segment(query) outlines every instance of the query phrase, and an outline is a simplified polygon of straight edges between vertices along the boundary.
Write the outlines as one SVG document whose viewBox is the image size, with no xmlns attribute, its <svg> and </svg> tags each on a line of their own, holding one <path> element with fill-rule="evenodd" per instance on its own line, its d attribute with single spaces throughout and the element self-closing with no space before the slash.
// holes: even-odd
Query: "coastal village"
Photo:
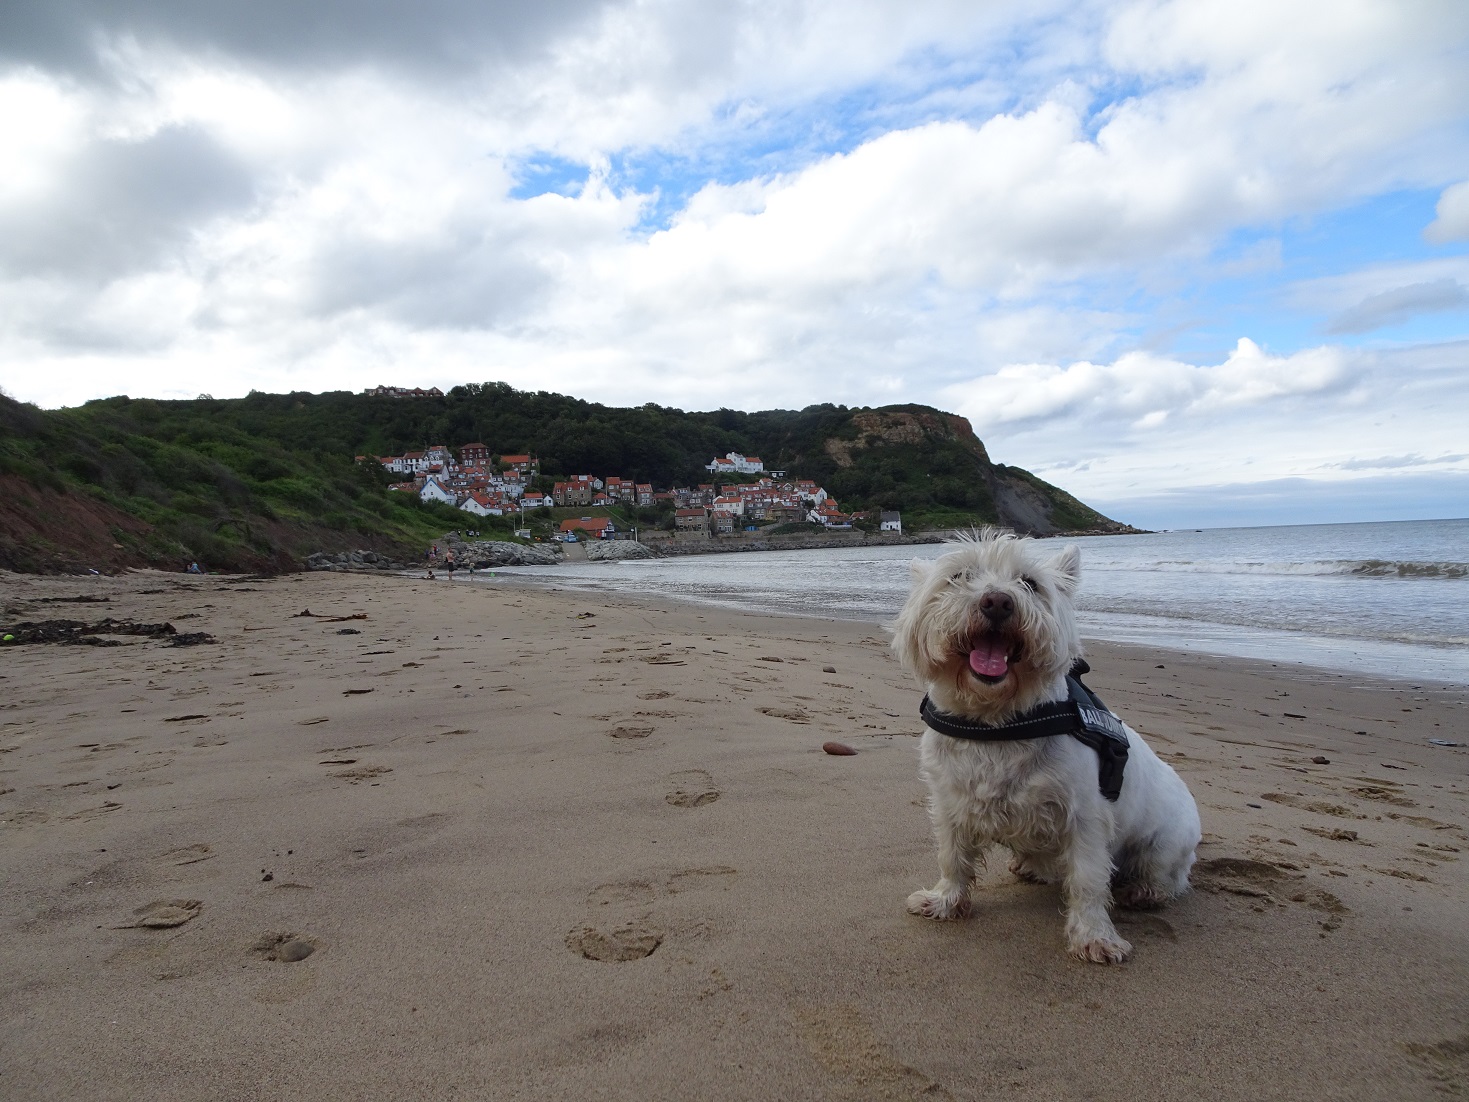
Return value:
<svg viewBox="0 0 1469 1102">
<path fill-rule="evenodd" d="M 519 517 L 523 521 L 528 510 L 578 507 L 609 509 L 628 507 L 657 510 L 664 522 L 658 530 L 664 538 L 691 540 L 711 539 L 779 524 L 816 524 L 828 529 L 849 529 L 862 521 L 876 521 L 882 531 L 902 533 L 900 513 L 846 513 L 826 490 L 809 479 L 787 479 L 785 471 L 766 470 L 760 457 L 731 452 L 708 462 L 711 482 L 662 488 L 611 474 L 575 474 L 559 480 L 542 479 L 538 460 L 529 454 L 498 454 L 477 440 L 453 448 L 440 444 L 394 456 L 358 456 L 359 461 L 372 459 L 403 480 L 391 489 L 417 495 L 423 502 L 440 502 L 479 517 Z M 563 518 L 554 538 L 562 540 L 631 538 L 626 528 L 619 529 L 611 515 Z M 522 524 L 517 533 L 528 539 L 531 532 Z"/>
</svg>

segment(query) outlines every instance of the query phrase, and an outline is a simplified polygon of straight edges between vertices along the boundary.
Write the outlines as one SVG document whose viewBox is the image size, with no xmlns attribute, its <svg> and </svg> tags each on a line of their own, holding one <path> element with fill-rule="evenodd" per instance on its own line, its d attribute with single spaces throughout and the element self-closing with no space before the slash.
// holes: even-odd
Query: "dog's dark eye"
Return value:
<svg viewBox="0 0 1469 1102">
<path fill-rule="evenodd" d="M 959 571 L 952 574 L 949 579 L 951 583 L 955 583 L 968 579 L 967 571 Z"/>
<path fill-rule="evenodd" d="M 1021 584 L 1031 591 L 1037 591 L 1039 587 L 1037 582 L 1032 578 L 1028 576 L 1022 576 L 1020 579 Z"/>
</svg>

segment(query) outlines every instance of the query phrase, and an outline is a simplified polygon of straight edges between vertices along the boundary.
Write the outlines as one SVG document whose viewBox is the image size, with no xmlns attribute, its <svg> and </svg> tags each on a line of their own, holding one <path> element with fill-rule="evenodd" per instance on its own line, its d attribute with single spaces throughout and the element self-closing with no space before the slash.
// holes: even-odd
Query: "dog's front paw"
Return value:
<svg viewBox="0 0 1469 1102">
<path fill-rule="evenodd" d="M 1073 941 L 1069 946 L 1070 954 L 1084 961 L 1103 964 L 1121 963 L 1127 960 L 1132 951 L 1132 945 L 1115 934 L 1108 936 L 1099 936 L 1086 940 Z"/>
<path fill-rule="evenodd" d="M 935 920 L 952 920 L 967 917 L 970 912 L 970 902 L 967 895 L 955 892 L 933 889 L 916 891 L 910 895 L 907 901 L 907 909 L 910 913 Z"/>
</svg>

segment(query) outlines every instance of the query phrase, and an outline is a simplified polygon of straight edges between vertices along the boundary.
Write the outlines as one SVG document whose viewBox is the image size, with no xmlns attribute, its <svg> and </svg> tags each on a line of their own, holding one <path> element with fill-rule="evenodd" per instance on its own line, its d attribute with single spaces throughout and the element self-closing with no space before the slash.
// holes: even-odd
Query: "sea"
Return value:
<svg viewBox="0 0 1469 1102">
<path fill-rule="evenodd" d="M 1046 549 L 1075 544 L 1083 555 L 1078 617 L 1084 637 L 1410 680 L 1469 684 L 1469 519 L 1209 529 L 1044 540 Z M 497 568 L 495 576 L 517 576 L 561 589 L 655 595 L 728 608 L 791 615 L 845 618 L 881 623 L 895 615 L 909 590 L 908 560 L 934 558 L 945 550 L 940 544 L 855 548 L 710 554 L 614 563 L 571 563 L 552 568 Z"/>
</svg>

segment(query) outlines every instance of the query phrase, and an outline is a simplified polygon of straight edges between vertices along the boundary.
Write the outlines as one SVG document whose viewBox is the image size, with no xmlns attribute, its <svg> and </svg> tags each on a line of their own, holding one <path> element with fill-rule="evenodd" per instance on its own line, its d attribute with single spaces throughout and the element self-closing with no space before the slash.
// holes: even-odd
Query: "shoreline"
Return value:
<svg viewBox="0 0 1469 1102">
<path fill-rule="evenodd" d="M 1302 635 L 1297 637 L 1278 630 L 1267 635 L 1262 632 L 1235 644 L 1234 651 L 1223 648 L 1216 636 L 1244 630 L 1221 624 L 1194 626 L 1198 640 L 1138 639 L 1135 627 L 1126 634 L 1115 628 L 1112 634 L 1092 634 L 1107 630 L 1085 622 L 1088 614 L 1083 609 L 1081 631 L 1088 644 L 1106 643 L 1221 659 L 1289 666 L 1322 673 L 1392 680 L 1426 681 L 1446 689 L 1469 692 L 1469 677 L 1430 659 L 1428 672 L 1405 673 L 1423 659 L 1405 646 L 1398 659 L 1402 674 L 1373 673 L 1363 662 L 1342 661 L 1343 655 L 1357 641 L 1326 636 Z M 552 592 L 581 593 L 604 599 L 620 595 L 633 600 L 668 601 L 700 608 L 788 618 L 859 622 L 879 627 L 889 618 L 839 610 L 761 608 L 692 595 L 578 584 L 546 574 L 521 572 L 539 568 L 494 568 L 494 583 L 482 571 L 456 583 L 495 584 Z M 1177 635 L 1181 626 L 1166 622 L 1153 626 L 1157 636 Z M 1269 653 L 1272 642 L 1288 653 Z M 1399 644 L 1379 644 L 1379 657 L 1383 647 L 1396 648 Z M 1325 659 L 1330 653 L 1338 657 L 1335 665 Z M 405 579 L 427 580 L 414 575 L 402 574 Z M 1322 657 L 1321 661 L 1311 661 L 1312 654 Z"/>
<path fill-rule="evenodd" d="M 437 1097 L 468 1089 L 499 1098 L 822 1098 L 1225 1098 L 1433 1099 L 1469 1087 L 1469 935 L 1461 920 L 1469 898 L 1469 750 L 1428 743 L 1466 730 L 1463 693 L 1119 644 L 1090 644 L 1091 686 L 1180 772 L 1198 799 L 1206 832 L 1192 894 L 1159 911 L 1118 915 L 1137 956 L 1122 967 L 1087 966 L 1064 957 L 1056 889 L 1016 883 L 998 853 L 980 882 L 974 919 L 938 925 L 905 914 L 906 893 L 932 882 L 936 865 L 916 769 L 917 691 L 871 623 L 733 612 L 666 599 L 317 573 L 263 581 L 141 573 L 123 578 L 0 577 L 6 619 L 131 617 L 214 634 L 217 646 L 13 647 L 0 652 L 0 842 L 6 855 L 0 1049 L 16 1097 L 76 1098 L 108 1082 L 110 1097 L 312 1098 Z M 1122 1017 L 1105 1046 L 1075 1044 Z M 821 753 L 832 738 L 859 751 L 851 758 Z"/>
</svg>

